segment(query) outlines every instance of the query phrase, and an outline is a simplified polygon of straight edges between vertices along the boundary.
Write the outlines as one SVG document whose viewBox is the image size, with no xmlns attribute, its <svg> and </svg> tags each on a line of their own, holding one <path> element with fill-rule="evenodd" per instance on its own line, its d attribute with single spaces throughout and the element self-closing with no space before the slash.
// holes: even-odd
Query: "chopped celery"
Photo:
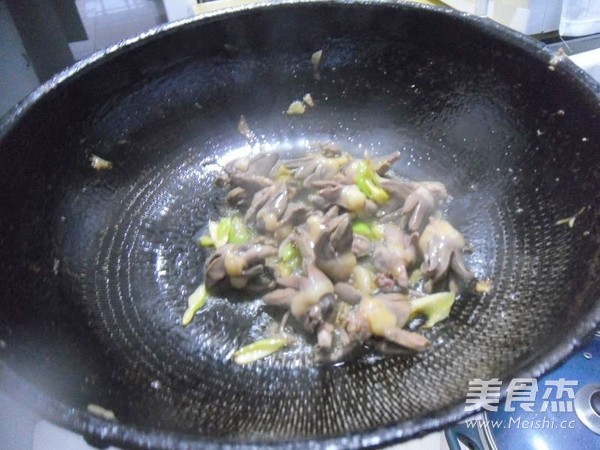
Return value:
<svg viewBox="0 0 600 450">
<path fill-rule="evenodd" d="M 209 243 L 209 239 L 211 240 L 213 245 L 217 248 L 221 247 L 229 241 L 232 218 L 224 218 L 217 222 L 213 221 L 209 221 L 208 227 L 209 231 L 209 236 L 203 236 L 200 241 L 201 245 L 203 245 L 203 239 L 207 246 L 212 244 Z"/>
<path fill-rule="evenodd" d="M 235 244 L 243 244 L 248 243 L 251 239 L 251 232 L 243 223 L 242 219 L 237 216 L 230 218 L 222 218 L 218 223 L 214 221 L 209 221 L 209 236 L 202 236 L 200 239 L 199 244 L 206 247 L 211 246 L 218 248 L 228 243 L 229 242 Z"/>
<path fill-rule="evenodd" d="M 114 412 L 95 404 L 88 404 L 87 407 L 87 411 L 90 413 L 107 420 L 112 420 L 112 421 L 116 420 L 116 418 Z"/>
<path fill-rule="evenodd" d="M 249 242 L 252 238 L 250 230 L 243 224 L 242 220 L 239 216 L 235 216 L 231 218 L 229 232 L 229 242 L 235 244 L 244 244 Z"/>
<path fill-rule="evenodd" d="M 423 328 L 430 328 L 448 317 L 452 306 L 455 300 L 455 294 L 451 292 L 442 292 L 418 298 L 410 299 L 411 309 L 410 317 L 413 318 L 418 315 L 425 315 L 428 320 L 424 323 Z"/>
<path fill-rule="evenodd" d="M 379 177 L 372 166 L 370 160 L 362 160 L 357 164 L 355 176 L 355 182 L 361 191 L 369 198 L 380 204 L 384 203 L 389 199 L 389 195 L 387 193 L 380 185 Z"/>
<path fill-rule="evenodd" d="M 281 261 L 280 267 L 283 276 L 289 276 L 295 271 L 301 268 L 302 264 L 302 257 L 297 247 L 291 243 L 288 243 L 284 246 L 283 246 L 279 254 L 279 257 Z"/>
<path fill-rule="evenodd" d="M 417 285 L 423 278 L 423 274 L 421 269 L 416 269 L 411 272 L 408 282 L 409 280 L 409 286 L 413 287 Z"/>
<path fill-rule="evenodd" d="M 229 239 L 231 226 L 231 218 L 224 218 L 219 221 L 217 226 L 215 236 L 212 237 L 217 247 L 221 247 L 227 243 Z"/>
<path fill-rule="evenodd" d="M 202 284 L 189 296 L 188 301 L 188 307 L 184 314 L 182 318 L 182 325 L 185 326 L 189 324 L 192 320 L 195 315 L 205 304 L 208 297 L 208 294 L 205 287 L 205 284 Z"/>
<path fill-rule="evenodd" d="M 214 242 L 212 238 L 209 236 L 205 235 L 200 237 L 199 244 L 204 247 L 214 246 Z"/>
<path fill-rule="evenodd" d="M 277 170 L 276 175 L 277 180 L 281 182 L 285 182 L 289 181 L 293 179 L 293 172 L 282 164 L 282 165 L 279 166 Z"/>
<path fill-rule="evenodd" d="M 265 338 L 241 348 L 234 353 L 234 363 L 241 365 L 251 363 L 266 357 L 282 349 L 290 343 L 290 340 L 285 338 Z"/>
<path fill-rule="evenodd" d="M 298 249 L 291 243 L 287 243 L 282 249 L 280 253 L 280 258 L 284 261 L 289 261 L 296 257 L 298 253 Z"/>
<path fill-rule="evenodd" d="M 371 240 L 377 240 L 381 238 L 382 234 L 380 226 L 373 224 L 369 224 L 365 222 L 361 221 L 357 221 L 352 224 L 352 229 L 354 233 L 359 234 Z"/>
</svg>

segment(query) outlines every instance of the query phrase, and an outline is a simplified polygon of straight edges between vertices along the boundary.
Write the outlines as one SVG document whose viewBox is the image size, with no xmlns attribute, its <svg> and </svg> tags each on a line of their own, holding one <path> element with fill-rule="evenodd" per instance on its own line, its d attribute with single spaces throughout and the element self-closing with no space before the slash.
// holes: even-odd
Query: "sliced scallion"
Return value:
<svg viewBox="0 0 600 450">
<path fill-rule="evenodd" d="M 290 340 L 286 338 L 265 338 L 241 348 L 234 353 L 234 363 L 241 365 L 251 363 L 264 358 L 286 347 L 290 342 Z"/>
<path fill-rule="evenodd" d="M 411 308 L 410 318 L 420 315 L 426 316 L 427 320 L 423 325 L 423 328 L 430 328 L 439 322 L 442 321 L 448 317 L 452 306 L 455 301 L 455 294 L 451 292 L 441 292 L 410 300 Z"/>
<path fill-rule="evenodd" d="M 205 286 L 205 284 L 202 284 L 189 296 L 188 301 L 188 307 L 184 314 L 182 318 L 182 325 L 185 326 L 189 324 L 192 320 L 195 315 L 199 310 L 203 308 L 206 303 L 208 296 Z"/>
<path fill-rule="evenodd" d="M 370 199 L 374 200 L 376 203 L 381 204 L 385 203 L 389 198 L 388 194 L 380 185 L 379 177 L 373 168 L 370 160 L 362 160 L 357 164 L 355 176 L 355 182 L 361 191 Z"/>
</svg>

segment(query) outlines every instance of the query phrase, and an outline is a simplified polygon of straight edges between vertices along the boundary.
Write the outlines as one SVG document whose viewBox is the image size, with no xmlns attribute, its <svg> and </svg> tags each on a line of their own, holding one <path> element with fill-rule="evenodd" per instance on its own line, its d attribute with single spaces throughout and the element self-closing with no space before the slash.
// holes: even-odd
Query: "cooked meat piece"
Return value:
<svg viewBox="0 0 600 450">
<path fill-rule="evenodd" d="M 361 210 L 356 212 L 356 217 L 365 220 L 370 219 L 376 216 L 379 209 L 379 205 L 375 202 L 373 200 L 367 199 L 365 203 L 365 207 Z"/>
<path fill-rule="evenodd" d="M 279 225 L 279 219 L 283 216 L 288 204 L 288 193 L 285 185 L 281 183 L 276 183 L 269 187 L 263 189 L 255 194 L 251 204 L 244 217 L 244 221 L 248 223 L 256 223 L 257 231 L 264 233 L 265 232 L 273 233 Z"/>
<path fill-rule="evenodd" d="M 317 145 L 322 154 L 326 157 L 335 157 L 340 156 L 342 155 L 342 151 L 339 145 L 338 145 L 334 143 L 318 143 Z"/>
<path fill-rule="evenodd" d="M 334 327 L 331 323 L 325 322 L 319 326 L 317 330 L 317 336 L 318 348 L 321 350 L 327 350 L 332 348 Z"/>
<path fill-rule="evenodd" d="M 351 223 L 351 218 L 349 214 L 343 214 L 335 218 L 327 220 L 321 229 L 318 237 L 314 244 L 315 264 L 334 281 L 344 281 L 349 278 L 356 264 L 356 258 L 351 250 L 352 246 L 353 238 Z"/>
<path fill-rule="evenodd" d="M 229 191 L 227 195 L 227 199 L 228 203 L 232 204 L 232 205 L 240 207 L 249 204 L 251 200 L 250 196 L 246 190 L 238 186 Z"/>
<path fill-rule="evenodd" d="M 381 218 L 385 218 L 389 220 L 395 220 L 402 212 L 402 208 L 405 204 L 406 200 L 414 189 L 414 183 L 410 181 L 398 179 L 383 179 L 380 184 L 383 189 L 388 193 L 389 197 L 388 201 L 385 204 L 381 205 L 376 215 Z"/>
<path fill-rule="evenodd" d="M 302 277 L 296 275 L 292 275 L 290 276 L 282 277 L 278 277 L 276 280 L 277 284 L 280 286 L 291 288 L 296 290 L 300 289 L 300 285 L 302 281 Z"/>
<path fill-rule="evenodd" d="M 387 330 L 384 336 L 387 340 L 401 346 L 418 351 L 423 351 L 430 345 L 430 341 L 426 338 L 418 333 L 396 327 Z"/>
<path fill-rule="evenodd" d="M 273 181 L 268 178 L 262 176 L 256 175 L 249 175 L 241 173 L 231 173 L 229 176 L 230 183 L 234 186 L 239 187 L 243 189 L 247 192 L 249 196 L 254 194 L 260 190 L 273 185 Z"/>
<path fill-rule="evenodd" d="M 382 157 L 375 158 L 371 161 L 374 168 L 378 175 L 382 176 L 386 174 L 394 163 L 401 159 L 401 153 L 397 151 Z"/>
<path fill-rule="evenodd" d="M 397 292 L 397 291 L 401 290 L 400 286 L 396 282 L 394 278 L 390 274 L 386 273 L 378 273 L 375 278 L 375 282 L 381 291 L 385 293 Z"/>
<path fill-rule="evenodd" d="M 334 288 L 329 278 L 313 265 L 307 265 L 307 277 L 286 277 L 289 283 L 294 278 L 293 284 L 298 288 L 286 287 L 276 290 L 264 296 L 263 301 L 268 304 L 282 304 L 282 300 L 284 293 L 278 291 L 285 291 L 286 295 L 290 294 L 292 289 L 294 292 L 286 303 L 290 305 L 292 315 L 297 318 L 301 318 L 310 308 L 318 303 L 323 296 L 334 293 Z"/>
<path fill-rule="evenodd" d="M 293 231 L 295 226 L 297 226 L 305 222 L 310 212 L 309 208 L 302 203 L 298 202 L 289 202 L 285 212 L 279 222 L 279 226 L 274 233 L 275 237 L 278 241 L 282 241 L 288 237 Z"/>
<path fill-rule="evenodd" d="M 218 180 L 218 184 L 223 185 L 229 185 L 233 186 L 227 197 L 228 202 L 234 205 L 243 206 L 247 205 L 253 200 L 252 196 L 257 192 L 272 185 L 273 181 L 269 177 L 271 171 L 279 159 L 278 153 L 273 152 L 271 153 L 261 153 L 251 158 L 242 158 L 228 165 L 223 175 Z"/>
<path fill-rule="evenodd" d="M 328 210 L 331 206 L 336 205 L 352 212 L 359 212 L 365 209 L 367 198 L 356 185 L 345 185 L 331 181 L 326 181 L 329 185 L 319 190 L 317 195 L 310 196 L 310 200 L 314 203 L 316 207 L 322 210 Z"/>
<path fill-rule="evenodd" d="M 277 254 L 277 249 L 271 246 L 259 244 L 236 245 L 228 244 L 221 247 L 207 260 L 205 270 L 205 282 L 207 290 L 216 290 L 229 287 L 240 289 L 245 288 L 255 290 L 265 289 L 274 284 L 273 280 L 263 279 L 259 276 L 264 274 L 264 260 Z"/>
<path fill-rule="evenodd" d="M 415 233 L 411 235 L 406 235 L 398 226 L 391 224 L 385 224 L 383 233 L 384 237 L 384 241 L 375 245 L 373 256 L 373 265 L 378 272 L 388 275 L 394 280 L 396 285 L 400 290 L 404 290 L 408 289 L 408 282 L 407 267 L 414 263 L 417 258 L 418 235 Z M 397 289 L 391 287 L 385 278 L 379 277 L 380 287 L 385 291 L 394 291 Z"/>
<path fill-rule="evenodd" d="M 471 281 L 474 277 L 473 273 L 468 270 L 465 266 L 463 252 L 465 245 L 463 236 L 448 222 L 441 219 L 431 218 L 429 223 L 424 230 L 419 240 L 419 248 L 424 260 L 422 265 L 422 269 L 424 276 L 431 279 L 434 283 L 440 280 L 451 270 L 465 282 Z"/>
<path fill-rule="evenodd" d="M 348 283 L 342 282 L 337 282 L 334 287 L 335 294 L 337 295 L 340 300 L 351 305 L 355 305 L 359 303 L 362 298 L 361 294 L 355 287 Z"/>
<path fill-rule="evenodd" d="M 331 208 L 327 210 L 323 217 L 324 217 L 324 220 L 332 219 L 336 217 L 342 213 L 341 209 L 337 206 L 332 206 Z"/>
<path fill-rule="evenodd" d="M 385 339 L 399 345 L 419 351 L 426 349 L 430 342 L 420 334 L 401 329 L 408 320 L 410 312 L 410 304 L 402 294 L 388 294 L 371 297 L 364 297 L 358 306 L 354 307 L 349 316 L 346 325 L 346 331 L 351 341 L 364 342 L 373 336 Z"/>
<path fill-rule="evenodd" d="M 268 153 L 261 153 L 251 158 L 248 164 L 248 169 L 244 172 L 248 175 L 251 175 L 267 177 L 270 176 L 272 170 L 278 162 L 279 158 L 279 154 L 276 152 L 270 152 Z"/>
<path fill-rule="evenodd" d="M 295 317 L 299 317 L 305 313 L 312 306 L 318 303 L 323 296 L 334 292 L 333 285 L 327 276 L 317 268 L 311 265 L 307 266 L 307 277 L 301 280 L 299 292 L 292 300 L 291 309 L 292 313 Z"/>
<path fill-rule="evenodd" d="M 288 204 L 287 208 L 281 220 L 281 225 L 290 225 L 295 226 L 305 222 L 306 218 L 310 212 L 308 207 L 299 202 L 293 202 Z"/>
<path fill-rule="evenodd" d="M 289 307 L 291 304 L 291 298 L 298 293 L 297 289 L 289 288 L 280 288 L 275 290 L 264 295 L 262 299 L 264 303 L 268 305 L 279 306 L 284 306 Z"/>
<path fill-rule="evenodd" d="M 322 349 L 331 348 L 334 328 L 333 323 L 335 316 L 336 297 L 333 292 L 333 286 L 327 277 L 313 266 L 308 266 L 308 277 L 295 277 L 293 282 L 289 276 L 287 280 L 277 280 L 281 282 L 285 282 L 296 285 L 296 289 L 289 287 L 280 288 L 267 294 L 262 298 L 265 304 L 290 307 L 293 315 L 300 320 L 304 328 L 308 331 L 317 334 L 318 346 Z"/>
<path fill-rule="evenodd" d="M 312 187 L 312 183 L 325 180 L 331 180 L 339 171 L 342 166 L 347 163 L 348 159 L 344 156 L 334 157 L 327 157 L 319 153 L 315 153 L 304 157 L 286 161 L 284 165 L 293 172 L 295 178 L 303 181 L 302 185 L 306 188 Z"/>
<path fill-rule="evenodd" d="M 322 213 L 316 214 L 313 212 L 306 220 L 304 223 L 296 227 L 290 235 L 282 242 L 281 247 L 291 242 L 299 251 L 305 264 L 313 264 L 316 258 L 314 248 L 316 240 L 318 239 L 323 229 L 323 217 Z"/>
<path fill-rule="evenodd" d="M 409 267 L 416 262 L 418 255 L 418 247 L 419 237 L 418 233 L 414 233 L 408 234 L 404 233 L 400 227 L 389 223 L 383 226 L 384 241 L 389 248 L 393 248 L 396 252 L 399 258 L 403 261 L 405 266 Z"/>
<path fill-rule="evenodd" d="M 322 296 L 316 304 L 310 307 L 302 319 L 302 323 L 305 329 L 310 332 L 314 332 L 321 328 L 326 321 L 330 323 L 334 320 L 336 300 L 334 293 L 329 293 Z"/>
<path fill-rule="evenodd" d="M 276 152 L 264 152 L 251 157 L 240 158 L 227 165 L 226 170 L 229 174 L 233 173 L 264 177 L 269 177 L 273 168 L 274 168 L 279 159 L 279 154 Z"/>
<path fill-rule="evenodd" d="M 407 198 L 402 210 L 403 214 L 409 217 L 408 224 L 409 231 L 419 231 L 425 222 L 437 209 L 441 201 L 447 197 L 447 192 L 444 185 L 438 182 L 424 182 L 418 184 L 416 188 Z"/>
<path fill-rule="evenodd" d="M 353 236 L 352 246 L 351 249 L 354 254 L 357 258 L 362 258 L 370 255 L 372 250 L 372 244 L 370 240 L 364 236 L 355 233 Z"/>
<path fill-rule="evenodd" d="M 254 144 L 257 140 L 257 138 L 255 134 L 251 129 L 248 124 L 244 115 L 242 115 L 238 123 L 238 128 L 237 126 L 238 131 L 249 143 Z"/>
</svg>

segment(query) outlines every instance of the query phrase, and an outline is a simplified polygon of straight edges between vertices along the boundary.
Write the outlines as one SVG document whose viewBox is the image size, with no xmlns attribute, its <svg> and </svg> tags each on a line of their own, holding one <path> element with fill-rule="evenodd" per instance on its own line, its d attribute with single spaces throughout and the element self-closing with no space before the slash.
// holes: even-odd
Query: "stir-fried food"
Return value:
<svg viewBox="0 0 600 450">
<path fill-rule="evenodd" d="M 464 259 L 465 239 L 442 215 L 440 209 L 449 194 L 440 182 L 417 182 L 395 176 L 389 170 L 400 157 L 397 152 L 381 158 L 354 158 L 332 145 L 323 145 L 319 151 L 296 159 L 280 160 L 278 153 L 263 153 L 236 161 L 226 166 L 218 182 L 228 190 L 227 201 L 237 213 L 209 222 L 208 234 L 200 239 L 200 245 L 215 248 L 205 265 L 205 284 L 191 296 L 183 325 L 189 323 L 211 293 L 225 294 L 232 290 L 258 292 L 265 304 L 285 309 L 304 330 L 316 337 L 316 352 L 336 361 L 355 347 L 365 344 L 381 349 L 392 347 L 420 352 L 429 346 L 429 340 L 417 329 L 406 326 L 420 318 L 421 328 L 429 328 L 448 317 L 457 293 L 467 289 L 474 290 L 480 284 L 466 267 Z M 264 338 L 237 351 L 234 359 L 241 365 L 269 355 L 294 342 L 288 334 Z"/>
</svg>

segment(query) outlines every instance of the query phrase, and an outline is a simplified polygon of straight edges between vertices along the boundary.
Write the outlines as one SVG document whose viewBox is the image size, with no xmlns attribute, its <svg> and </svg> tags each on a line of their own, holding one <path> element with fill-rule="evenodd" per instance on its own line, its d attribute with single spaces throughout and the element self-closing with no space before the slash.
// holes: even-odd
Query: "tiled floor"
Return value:
<svg viewBox="0 0 600 450">
<path fill-rule="evenodd" d="M 98 50 L 105 48 L 121 40 L 135 35 L 159 24 L 166 22 L 166 17 L 163 5 L 160 0 L 76 0 L 76 5 L 89 40 L 71 43 L 70 47 L 75 59 L 79 60 Z"/>
</svg>

